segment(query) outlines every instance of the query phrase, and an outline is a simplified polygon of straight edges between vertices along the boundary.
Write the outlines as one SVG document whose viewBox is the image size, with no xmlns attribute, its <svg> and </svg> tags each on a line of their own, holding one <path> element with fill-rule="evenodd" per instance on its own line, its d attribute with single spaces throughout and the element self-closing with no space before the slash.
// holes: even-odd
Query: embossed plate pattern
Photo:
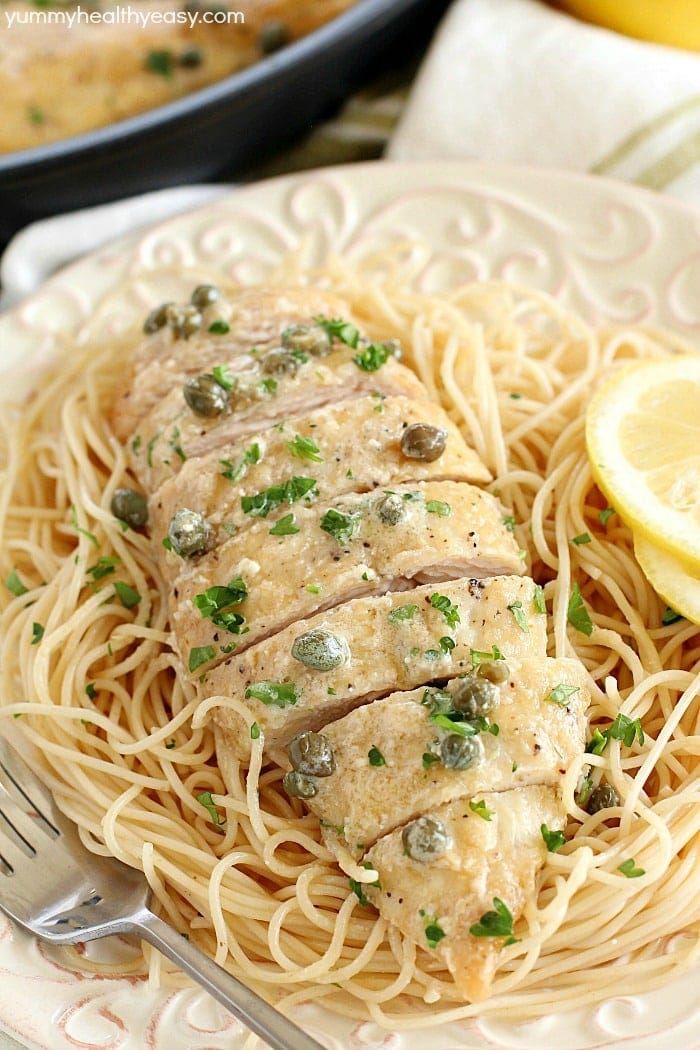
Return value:
<svg viewBox="0 0 700 1050">
<path fill-rule="evenodd" d="M 263 279 L 284 253 L 303 244 L 309 264 L 320 262 L 329 250 L 354 259 L 389 243 L 414 238 L 428 243 L 433 251 L 416 280 L 422 289 L 440 289 L 462 280 L 495 276 L 549 291 L 591 320 L 666 325 L 700 343 L 700 213 L 621 184 L 555 172 L 460 163 L 397 165 L 379 163 L 305 173 L 240 189 L 217 203 L 120 241 L 63 271 L 11 313 L 0 317 L 0 363 L 5 389 L 24 390 L 54 351 L 57 330 L 78 336 L 91 317 L 105 333 L 120 330 L 126 316 L 142 313 L 154 302 L 186 293 L 192 286 L 192 274 L 228 275 L 248 284 Z M 23 936 L 0 918 L 0 1026 L 39 1050 L 239 1050 L 245 1038 L 239 1026 L 201 993 L 187 990 L 166 994 L 149 990 L 141 979 L 75 973 L 62 956 Z M 389 1034 L 370 1024 L 353 1024 L 308 1006 L 298 1009 L 297 1018 L 333 1050 L 422 1050 L 427 1037 L 433 1050 L 479 1050 L 488 1046 L 516 1050 L 582 1050 L 606 1045 L 641 1050 L 698 1050 L 698 974 L 693 972 L 664 990 L 638 997 L 614 997 L 599 1007 L 516 1026 L 497 1018 L 451 1024 L 428 1032 Z"/>
</svg>

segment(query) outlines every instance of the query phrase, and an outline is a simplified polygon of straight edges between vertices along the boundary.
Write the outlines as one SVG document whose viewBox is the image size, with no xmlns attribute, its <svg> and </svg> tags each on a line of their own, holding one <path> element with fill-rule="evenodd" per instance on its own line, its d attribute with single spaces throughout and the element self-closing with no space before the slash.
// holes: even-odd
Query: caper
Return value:
<svg viewBox="0 0 700 1050">
<path fill-rule="evenodd" d="M 621 802 L 617 791 L 612 785 L 605 783 L 600 783 L 591 792 L 585 808 L 589 814 L 593 814 L 601 810 L 618 806 Z"/>
<path fill-rule="evenodd" d="M 229 394 L 217 381 L 213 375 L 208 373 L 204 373 L 187 380 L 183 389 L 183 393 L 185 401 L 195 414 L 206 417 L 214 417 L 225 411 L 229 403 Z"/>
<path fill-rule="evenodd" d="M 276 20 L 272 20 L 263 24 L 259 34 L 258 41 L 260 49 L 263 54 L 270 54 L 282 48 L 288 43 L 290 38 L 288 27 L 284 22 Z"/>
<path fill-rule="evenodd" d="M 196 47 L 190 47 L 181 52 L 177 59 L 177 64 L 183 68 L 197 68 L 202 64 L 204 57 L 201 50 Z"/>
<path fill-rule="evenodd" d="M 496 686 L 485 678 L 472 675 L 467 675 L 453 682 L 450 690 L 454 708 L 469 718 L 483 716 L 492 710 L 498 703 L 500 699 L 500 693 Z"/>
<path fill-rule="evenodd" d="M 167 322 L 176 338 L 183 338 L 187 339 L 201 328 L 203 320 L 201 312 L 195 307 L 190 305 L 183 306 L 170 304 L 166 309 Z"/>
<path fill-rule="evenodd" d="M 206 520 L 200 513 L 187 508 L 181 508 L 175 512 L 170 521 L 168 529 L 168 539 L 174 552 L 183 557 L 192 557 L 205 551 L 208 546 L 212 531 L 211 527 Z"/>
<path fill-rule="evenodd" d="M 270 351 L 261 359 L 261 371 L 266 374 L 271 375 L 276 375 L 285 374 L 292 375 L 296 373 L 300 366 L 301 362 L 289 350 L 282 348 L 278 348 Z"/>
<path fill-rule="evenodd" d="M 330 742 L 323 734 L 307 731 L 301 733 L 294 737 L 288 746 L 287 751 L 291 764 L 296 772 L 309 776 L 326 777 L 332 775 L 335 770 L 335 758 Z"/>
<path fill-rule="evenodd" d="M 214 285 L 203 284 L 196 287 L 191 296 L 191 302 L 199 311 L 219 300 L 221 293 Z"/>
<path fill-rule="evenodd" d="M 437 460 L 445 450 L 448 434 L 447 430 L 425 423 L 416 423 L 407 427 L 403 433 L 400 444 L 402 453 L 408 458 L 429 462 Z"/>
<path fill-rule="evenodd" d="M 406 502 L 398 494 L 386 494 L 378 503 L 376 507 L 376 511 L 379 518 L 383 523 L 392 526 L 396 525 L 406 518 L 407 514 L 407 509 Z"/>
<path fill-rule="evenodd" d="M 490 682 L 494 684 L 500 684 L 504 682 L 508 679 L 510 672 L 507 663 L 503 660 L 488 660 L 480 663 L 477 669 L 477 674 Z"/>
<path fill-rule="evenodd" d="M 331 349 L 331 338 L 326 329 L 319 325 L 293 325 L 284 330 L 281 337 L 282 346 L 286 349 L 299 351 L 314 356 L 323 356 L 329 353 Z"/>
<path fill-rule="evenodd" d="M 313 780 L 299 772 L 293 770 L 286 773 L 283 779 L 283 786 L 285 790 L 290 797 L 305 799 L 309 799 L 315 796 L 318 790 L 316 785 Z"/>
<path fill-rule="evenodd" d="M 168 302 L 156 308 L 149 313 L 143 325 L 143 332 L 151 335 L 168 324 L 168 315 L 169 311 L 175 304 Z"/>
<path fill-rule="evenodd" d="M 402 830 L 402 842 L 406 853 L 413 859 L 420 862 L 430 861 L 452 847 L 453 842 L 452 837 L 442 820 L 433 816 L 422 816 L 407 825 Z"/>
<path fill-rule="evenodd" d="M 440 756 L 445 767 L 457 770 L 465 770 L 478 762 L 483 756 L 483 745 L 477 736 L 467 737 L 456 733 L 447 735 L 442 741 L 440 747 Z"/>
<path fill-rule="evenodd" d="M 337 636 L 323 628 L 315 628 L 296 638 L 292 646 L 291 653 L 292 657 L 308 667 L 320 671 L 329 671 L 344 665 L 350 657 L 349 647 L 345 639 Z"/>
<path fill-rule="evenodd" d="M 148 508 L 145 496 L 141 493 L 130 488 L 120 488 L 115 491 L 111 499 L 110 508 L 113 515 L 133 528 L 140 528 L 148 522 Z"/>
</svg>

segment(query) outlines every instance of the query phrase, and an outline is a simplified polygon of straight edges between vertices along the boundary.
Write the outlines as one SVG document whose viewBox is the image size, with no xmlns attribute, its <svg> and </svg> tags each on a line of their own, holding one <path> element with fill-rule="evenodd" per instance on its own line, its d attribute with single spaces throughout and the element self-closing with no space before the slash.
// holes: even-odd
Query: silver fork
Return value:
<svg viewBox="0 0 700 1050">
<path fill-rule="evenodd" d="M 50 793 L 5 739 L 0 738 L 0 908 L 18 925 L 43 940 L 59 945 L 83 942 L 115 934 L 133 934 L 150 943 L 182 969 L 251 1030 L 276 1050 L 325 1050 L 322 1046 L 250 989 L 233 977 L 149 909 L 150 889 L 142 874 L 118 861 L 93 855 L 81 843 L 74 824 L 59 812 Z"/>
</svg>

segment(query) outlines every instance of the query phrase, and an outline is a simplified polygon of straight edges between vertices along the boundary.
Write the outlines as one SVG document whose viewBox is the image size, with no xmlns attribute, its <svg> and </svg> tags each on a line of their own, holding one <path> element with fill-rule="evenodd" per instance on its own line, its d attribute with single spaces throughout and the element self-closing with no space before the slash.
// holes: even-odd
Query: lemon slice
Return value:
<svg viewBox="0 0 700 1050">
<path fill-rule="evenodd" d="M 694 567 L 700 573 L 700 355 L 684 355 L 637 362 L 615 373 L 598 391 L 589 405 L 586 421 L 586 439 L 593 477 L 610 502 L 635 533 L 645 537 L 656 546 L 674 555 L 692 572 Z"/>
<path fill-rule="evenodd" d="M 667 552 L 660 549 L 641 536 L 634 536 L 634 546 L 635 556 L 646 577 L 659 596 L 667 603 L 669 607 L 693 623 L 700 624 L 700 575 L 694 575 L 688 571 L 681 561 Z"/>
</svg>

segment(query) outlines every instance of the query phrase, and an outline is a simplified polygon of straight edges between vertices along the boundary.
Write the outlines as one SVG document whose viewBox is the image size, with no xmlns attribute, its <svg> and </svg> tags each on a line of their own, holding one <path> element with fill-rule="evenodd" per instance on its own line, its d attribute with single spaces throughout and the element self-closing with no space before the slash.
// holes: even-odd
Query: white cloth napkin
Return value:
<svg viewBox="0 0 700 1050">
<path fill-rule="evenodd" d="M 700 205 L 700 54 L 639 41 L 577 20 L 536 0 L 455 0 L 444 19 L 418 75 L 387 154 L 392 160 L 474 159 L 555 167 L 622 178 Z"/>
</svg>

